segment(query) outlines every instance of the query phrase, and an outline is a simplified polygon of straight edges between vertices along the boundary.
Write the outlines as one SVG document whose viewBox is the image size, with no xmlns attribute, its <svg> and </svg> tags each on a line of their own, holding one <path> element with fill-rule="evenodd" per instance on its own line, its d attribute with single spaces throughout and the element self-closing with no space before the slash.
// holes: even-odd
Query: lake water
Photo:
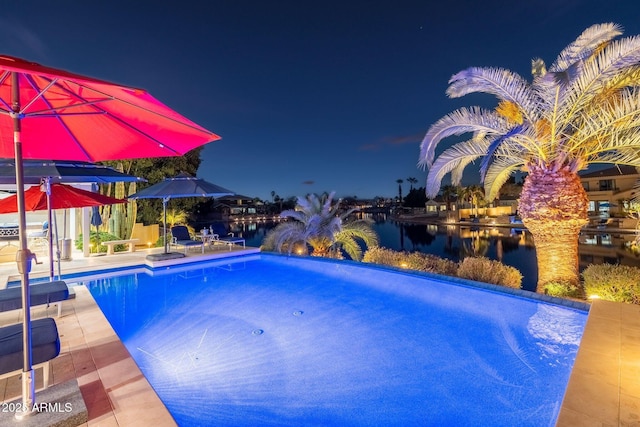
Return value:
<svg viewBox="0 0 640 427">
<path fill-rule="evenodd" d="M 460 260 L 467 256 L 485 256 L 516 268 L 523 274 L 523 289 L 535 291 L 537 279 L 537 262 L 535 246 L 530 233 L 505 227 L 468 227 L 427 224 L 405 224 L 392 221 L 384 215 L 371 217 L 375 221 L 373 227 L 379 236 L 380 246 L 394 250 L 417 251 L 431 254 L 456 261 Z M 583 233 L 580 237 L 580 270 L 591 264 L 610 263 L 636 266 L 640 267 L 640 259 L 625 248 L 625 243 L 633 240 L 633 234 L 600 233 Z M 278 224 L 274 222 L 235 222 L 230 225 L 231 230 L 244 236 L 248 246 L 260 246 L 267 232 Z"/>
</svg>

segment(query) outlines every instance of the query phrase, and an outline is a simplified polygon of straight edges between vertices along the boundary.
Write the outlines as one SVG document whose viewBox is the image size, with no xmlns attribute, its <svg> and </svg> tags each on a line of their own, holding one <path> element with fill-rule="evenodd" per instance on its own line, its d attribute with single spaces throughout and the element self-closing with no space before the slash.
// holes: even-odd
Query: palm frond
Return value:
<svg viewBox="0 0 640 427">
<path fill-rule="evenodd" d="M 373 230 L 367 223 L 359 221 L 355 221 L 346 224 L 342 230 L 336 234 L 335 239 L 336 243 L 340 244 L 343 249 L 351 259 L 358 261 L 362 259 L 362 248 L 359 241 L 362 241 L 366 247 L 373 247 L 378 245 L 378 238 L 376 234 Z"/>
<path fill-rule="evenodd" d="M 285 210 L 280 213 L 280 217 L 283 218 L 289 218 L 300 221 L 304 221 L 306 214 L 304 211 L 289 210 Z"/>
<path fill-rule="evenodd" d="M 524 164 L 524 159 L 502 157 L 494 160 L 494 161 L 488 169 L 484 179 L 485 197 L 488 201 L 493 201 L 498 195 L 501 188 L 513 173 L 518 170 L 521 170 Z"/>
<path fill-rule="evenodd" d="M 548 70 L 554 72 L 564 71 L 577 62 L 584 60 L 592 55 L 595 50 L 605 43 L 622 34 L 622 26 L 612 23 L 605 23 L 603 24 L 595 24 L 588 28 L 572 43 L 563 49 L 556 60 Z"/>
<path fill-rule="evenodd" d="M 474 133 L 486 135 L 499 135 L 508 130 L 509 126 L 507 121 L 492 111 L 482 109 L 478 107 L 471 107 L 470 109 L 462 108 L 451 113 L 440 119 L 429 128 L 421 144 L 419 165 L 423 167 L 430 167 L 435 156 L 435 150 L 439 142 L 444 138 L 455 135 L 462 135 L 466 133 Z"/>
<path fill-rule="evenodd" d="M 616 94 L 619 88 L 629 86 L 637 86 L 640 81 L 640 75 L 637 71 L 637 66 L 640 61 L 640 37 L 635 36 L 614 41 L 609 45 L 592 60 L 583 63 L 579 74 L 567 92 L 567 96 L 561 105 L 562 109 L 561 116 L 567 124 L 581 118 L 582 114 L 590 109 L 599 108 L 602 104 L 602 93 Z"/>
<path fill-rule="evenodd" d="M 632 149 L 623 149 L 602 153 L 596 156 L 591 157 L 588 162 L 589 164 L 598 163 L 607 163 L 640 167 L 640 148 L 634 148 Z"/>
<path fill-rule="evenodd" d="M 429 169 L 426 184 L 426 194 L 430 197 L 435 197 L 440 190 L 442 180 L 447 173 L 455 171 L 455 178 L 452 174 L 452 183 L 458 183 L 464 169 L 467 165 L 480 157 L 485 155 L 490 145 L 490 141 L 487 137 L 479 140 L 469 140 L 457 143 L 441 153 Z"/>
<path fill-rule="evenodd" d="M 480 92 L 495 95 L 500 101 L 508 101 L 518 106 L 527 120 L 532 121 L 531 113 L 536 111 L 536 104 L 537 100 L 527 81 L 518 74 L 502 68 L 488 68 L 472 67 L 455 74 L 449 81 L 449 86 L 446 93 L 449 97 L 454 98 L 460 97 L 468 94 Z"/>
<path fill-rule="evenodd" d="M 338 244 L 340 248 L 346 252 L 346 253 L 352 260 L 359 261 L 362 259 L 363 254 L 362 249 L 356 240 L 349 236 L 345 235 L 340 237 L 339 244 Z"/>
<path fill-rule="evenodd" d="M 485 157 L 481 163 L 480 170 L 481 181 L 484 181 L 489 165 L 493 159 L 494 154 L 499 150 L 501 146 L 505 141 L 509 141 L 510 138 L 516 135 L 521 133 L 525 128 L 524 126 L 520 125 L 511 129 L 511 130 L 495 139 L 489 146 Z"/>
<path fill-rule="evenodd" d="M 264 250 L 274 250 L 281 253 L 285 247 L 290 255 L 293 250 L 295 243 L 304 242 L 305 231 L 303 223 L 297 222 L 291 222 L 281 223 L 268 233 L 263 243 Z"/>
<path fill-rule="evenodd" d="M 632 89 L 628 88 L 620 92 L 619 96 L 600 108 L 596 113 L 592 114 L 582 127 L 577 130 L 571 141 L 571 148 L 567 151 L 574 155 L 581 152 L 587 157 L 612 150 L 617 150 L 627 148 L 632 148 L 640 146 L 640 135 L 638 131 L 640 127 L 640 89 Z"/>
</svg>

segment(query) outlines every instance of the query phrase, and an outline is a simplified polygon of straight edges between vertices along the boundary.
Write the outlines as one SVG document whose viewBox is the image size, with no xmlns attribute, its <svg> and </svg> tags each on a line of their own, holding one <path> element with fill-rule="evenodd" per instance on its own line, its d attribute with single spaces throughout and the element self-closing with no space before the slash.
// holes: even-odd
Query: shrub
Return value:
<svg viewBox="0 0 640 427">
<path fill-rule="evenodd" d="M 504 265 L 498 261 L 494 261 L 484 257 L 467 257 L 459 263 L 457 275 L 462 278 L 519 289 L 522 283 L 522 274 L 516 268 Z"/>
<path fill-rule="evenodd" d="M 596 295 L 601 299 L 612 301 L 640 304 L 640 269 L 635 267 L 620 265 L 603 264 L 599 265 L 590 265 L 583 271 L 582 275 L 584 282 L 585 292 L 587 296 Z"/>
<path fill-rule="evenodd" d="M 98 252 L 102 252 L 106 253 L 108 249 L 107 246 L 99 244 L 99 242 L 108 241 L 116 240 L 120 240 L 119 237 L 109 233 L 100 231 L 99 236 L 99 241 L 98 240 L 98 234 L 94 231 L 90 231 L 90 241 L 93 245 L 92 251 Z M 76 240 L 75 245 L 77 249 L 82 250 L 83 248 L 83 236 L 81 233 Z M 127 250 L 127 246 L 123 244 L 119 244 L 114 246 L 114 252 Z"/>
<path fill-rule="evenodd" d="M 544 290 L 545 294 L 556 297 L 565 298 L 569 298 L 584 299 L 584 290 L 579 286 L 573 283 L 567 282 L 551 282 L 544 285 Z"/>
<path fill-rule="evenodd" d="M 420 271 L 452 276 L 456 275 L 457 266 L 455 262 L 432 255 L 415 252 L 396 251 L 379 247 L 371 247 L 365 253 L 362 261 L 377 264 Z"/>
</svg>

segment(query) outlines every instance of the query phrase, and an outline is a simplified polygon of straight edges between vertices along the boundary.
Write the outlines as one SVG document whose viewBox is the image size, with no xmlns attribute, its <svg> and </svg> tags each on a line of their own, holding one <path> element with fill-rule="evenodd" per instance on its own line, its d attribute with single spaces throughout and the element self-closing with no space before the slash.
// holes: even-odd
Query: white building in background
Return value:
<svg viewBox="0 0 640 427">
<path fill-rule="evenodd" d="M 640 178 L 640 174 L 636 168 L 631 166 L 621 165 L 607 168 L 599 171 L 583 173 L 580 174 L 580 179 L 589 199 L 589 215 L 604 218 L 608 218 L 614 216 L 624 216 L 624 204 L 635 197 L 634 187 Z"/>
</svg>

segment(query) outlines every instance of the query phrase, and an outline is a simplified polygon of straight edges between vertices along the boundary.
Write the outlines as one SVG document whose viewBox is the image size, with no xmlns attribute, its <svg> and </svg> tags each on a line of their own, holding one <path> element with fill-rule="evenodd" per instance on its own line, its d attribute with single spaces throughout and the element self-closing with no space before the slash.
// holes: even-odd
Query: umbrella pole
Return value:
<svg viewBox="0 0 640 427">
<path fill-rule="evenodd" d="M 57 225 L 57 215 L 53 215 L 53 220 L 55 233 L 56 253 L 56 258 L 58 269 L 58 279 L 62 278 L 61 277 L 61 257 L 60 259 L 61 253 L 60 248 L 59 235 Z M 53 269 L 53 264 L 52 267 Z"/>
<path fill-rule="evenodd" d="M 165 248 L 164 253 L 167 254 L 168 252 L 167 230 L 167 224 L 166 226 L 167 219 L 166 208 L 168 200 L 167 198 L 163 198 L 163 224 L 164 230 L 163 228 L 164 234 L 164 244 Z"/>
<path fill-rule="evenodd" d="M 23 361 L 22 384 L 22 411 L 16 413 L 16 418 L 21 419 L 29 415 L 35 404 L 35 390 L 34 371 L 32 367 L 31 324 L 29 279 L 29 272 L 34 254 L 30 252 L 27 246 L 26 229 L 26 215 L 24 193 L 24 172 L 22 154 L 20 109 L 19 86 L 19 80 L 17 72 L 12 72 L 12 111 L 11 115 L 13 123 L 14 137 L 14 146 L 16 174 L 16 188 L 19 228 L 20 249 L 18 250 L 16 258 L 17 266 L 21 279 L 23 322 Z"/>
<path fill-rule="evenodd" d="M 48 230 L 47 234 L 48 236 L 48 241 L 49 245 L 48 249 L 49 257 L 49 277 L 50 281 L 53 281 L 54 275 L 54 269 L 53 246 L 53 235 L 52 230 L 53 224 L 52 220 L 51 197 L 51 189 L 50 182 L 49 178 L 45 178 L 45 182 L 44 182 L 46 193 L 47 198 Z"/>
</svg>

